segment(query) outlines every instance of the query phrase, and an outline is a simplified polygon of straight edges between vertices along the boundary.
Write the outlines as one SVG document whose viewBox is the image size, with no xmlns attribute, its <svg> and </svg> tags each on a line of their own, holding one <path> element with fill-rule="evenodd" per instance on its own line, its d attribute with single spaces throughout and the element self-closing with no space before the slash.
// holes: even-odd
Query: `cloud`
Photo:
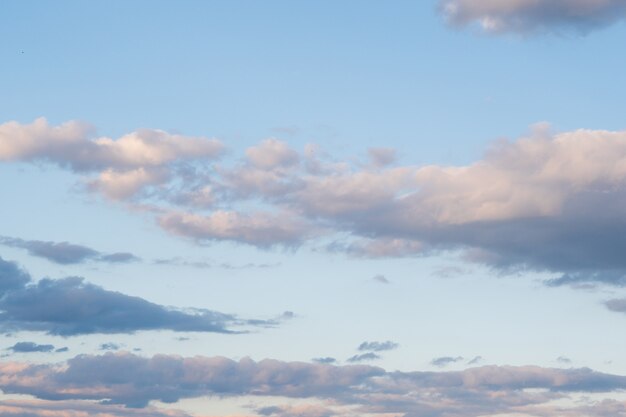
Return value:
<svg viewBox="0 0 626 417">
<path fill-rule="evenodd" d="M 399 347 L 398 343 L 392 342 L 393 341 L 377 342 L 378 341 L 368 342 L 367 341 L 360 344 L 358 348 L 359 351 L 372 351 L 376 352 L 392 350 L 396 349 Z"/>
<path fill-rule="evenodd" d="M 623 313 L 626 313 L 626 298 L 623 298 L 619 299 L 612 299 L 605 302 L 606 307 L 611 311 Z"/>
<path fill-rule="evenodd" d="M 0 236 L 0 244 L 11 247 L 25 249 L 30 255 L 43 258 L 58 264 L 75 264 L 84 262 L 88 260 L 105 262 L 110 263 L 125 263 L 139 260 L 140 259 L 131 253 L 123 252 L 105 254 L 85 246 L 63 242 L 57 242 L 33 240 L 24 240 L 19 238 Z"/>
<path fill-rule="evenodd" d="M 395 161 L 397 157 L 395 149 L 391 148 L 368 148 L 368 156 L 373 167 L 377 168 L 381 168 L 387 166 L 391 164 Z"/>
<path fill-rule="evenodd" d="M 569 365 L 573 364 L 572 363 L 572 360 L 568 358 L 563 356 L 559 356 L 556 360 L 558 362 L 562 364 Z"/>
<path fill-rule="evenodd" d="M 108 350 L 114 351 L 118 350 L 122 347 L 121 346 L 115 343 L 109 342 L 105 343 L 104 343 L 99 346 L 99 350 L 104 351 L 110 351 Z"/>
<path fill-rule="evenodd" d="M 498 1 L 486 0 L 439 0 L 439 8 L 449 24 L 459 27 L 470 25 L 478 25 L 485 33 L 535 33 L 539 32 L 558 33 L 572 31 L 584 34 L 596 29 L 608 26 L 626 17 L 626 3 L 622 0 L 502 0 Z"/>
<path fill-rule="evenodd" d="M 232 164 L 216 164 L 220 146 L 206 139 L 180 137 L 162 132 L 102 141 L 90 139 L 73 123 L 52 127 L 37 120 L 32 126 L 11 122 L 0 126 L 4 141 L 0 159 L 52 162 L 76 171 L 84 181 L 94 180 L 84 168 L 88 165 L 101 174 L 107 170 L 164 169 L 169 173 L 158 185 L 142 185 L 130 195 L 118 195 L 130 207 L 152 213 L 161 227 L 170 233 L 204 243 L 227 241 L 265 248 L 291 248 L 323 242 L 323 249 L 368 258 L 428 256 L 448 252 L 459 254 L 463 260 L 488 266 L 503 272 L 527 270 L 557 273 L 548 284 L 581 286 L 597 284 L 626 285 L 626 259 L 619 249 L 626 246 L 626 216 L 619 208 L 626 203 L 626 131 L 578 130 L 554 134 L 546 123 L 533 126 L 529 134 L 514 141 L 500 141 L 492 145 L 481 159 L 467 165 L 381 166 L 375 169 L 368 165 L 337 160 L 310 144 L 300 152 L 273 138 L 247 149 L 243 158 Z M 67 146 L 79 146 L 74 143 L 87 143 L 83 152 L 63 154 Z M 154 156 L 138 157 L 130 143 Z M 103 145 L 117 151 L 98 150 Z M 69 161 L 60 164 L 61 155 Z"/>
<path fill-rule="evenodd" d="M 475 357 L 469 360 L 468 360 L 467 364 L 470 365 L 475 365 L 482 362 L 483 361 L 483 357 L 481 356 L 475 356 Z"/>
<path fill-rule="evenodd" d="M 333 364 L 337 362 L 337 361 L 335 358 L 331 357 L 322 357 L 318 358 L 313 358 L 312 361 L 316 363 L 323 364 Z"/>
<path fill-rule="evenodd" d="M 378 274 L 373 277 L 372 278 L 373 281 L 383 284 L 390 284 L 390 282 L 385 276 L 381 274 Z"/>
<path fill-rule="evenodd" d="M 93 127 L 80 122 L 71 121 L 58 126 L 50 126 L 44 118 L 40 118 L 27 125 L 14 122 L 8 122 L 0 125 L 0 160 L 9 161 L 42 161 L 49 162 L 78 171 L 95 171 L 111 169 L 123 171 L 141 168 L 163 166 L 169 163 L 186 159 L 214 158 L 222 152 L 223 146 L 218 140 L 170 134 L 161 130 L 145 129 L 127 134 L 117 139 L 105 137 L 93 138 Z"/>
<path fill-rule="evenodd" d="M 182 213 L 170 213 L 159 218 L 159 224 L 166 230 L 174 234 L 191 237 L 200 240 L 226 240 L 251 244 L 262 247 L 269 247 L 279 244 L 286 246 L 299 245 L 313 230 L 304 222 L 287 215 L 277 215 L 265 213 L 246 214 L 230 211 L 217 211 L 207 216 Z"/>
<path fill-rule="evenodd" d="M 116 405 L 109 405 L 75 401 L 52 401 L 30 400 L 4 400 L 0 402 L 0 414 L 7 417 L 191 417 L 191 415 L 180 411 L 157 409 L 153 407 L 148 407 L 144 409 L 131 409 Z"/>
<path fill-rule="evenodd" d="M 54 280 L 47 278 L 32 283 L 29 276 L 15 265 L 0 258 L 0 320 L 0 330 L 6 332 L 24 330 L 45 332 L 49 334 L 67 336 L 97 333 L 131 333 L 143 330 L 162 330 L 231 333 L 237 333 L 231 326 L 259 326 L 264 327 L 276 325 L 285 318 L 282 316 L 275 320 L 244 320 L 231 315 L 204 309 L 179 310 L 155 304 L 141 298 L 107 290 L 95 285 L 85 282 L 83 278 L 75 277 Z"/>
<path fill-rule="evenodd" d="M 77 401 L 97 401 L 101 403 L 82 403 L 86 407 L 95 407 L 93 411 L 124 410 L 114 405 L 119 404 L 140 409 L 128 409 L 128 415 L 141 415 L 149 410 L 162 411 L 151 408 L 140 410 L 152 401 L 174 403 L 182 399 L 212 396 L 243 398 L 249 396 L 307 401 L 258 408 L 255 414 L 281 416 L 316 415 L 390 415 L 442 417 L 459 417 L 507 415 L 534 415 L 544 417 L 571 417 L 583 415 L 593 417 L 619 416 L 626 410 L 625 403 L 600 397 L 604 394 L 612 396 L 626 388 L 626 377 L 596 372 L 586 368 L 557 369 L 532 366 L 486 366 L 451 372 L 387 372 L 380 368 L 363 365 L 338 366 L 297 362 L 285 362 L 267 359 L 257 362 L 247 358 L 236 361 L 221 357 L 183 357 L 172 355 L 158 355 L 147 358 L 124 352 L 99 355 L 81 355 L 59 364 L 37 364 L 7 361 L 0 363 L 0 389 L 7 394 L 27 394 L 44 401 L 39 405 L 51 408 Z M 592 402 L 583 399 L 594 393 L 600 400 Z"/>
<path fill-rule="evenodd" d="M 260 395 L 305 398 L 339 395 L 372 376 L 385 373 L 379 368 L 358 365 L 338 368 L 334 366 L 270 360 L 256 362 L 246 358 L 236 362 L 222 357 L 202 357 L 184 358 L 177 356 L 158 355 L 151 358 L 145 358 L 125 353 L 109 353 L 99 356 L 83 355 L 70 359 L 65 366 L 46 365 L 32 366 L 7 363 L 0 364 L 0 388 L 6 393 L 18 393 L 35 395 L 44 399 L 77 399 L 108 400 L 112 403 L 140 407 L 144 407 L 152 400 L 175 402 L 182 398 L 191 398 L 211 394 L 234 395 Z"/>
<path fill-rule="evenodd" d="M 381 356 L 375 353 L 371 352 L 366 352 L 368 353 L 358 354 L 353 356 L 347 359 L 347 362 L 353 363 L 376 360 L 381 358 Z"/>
<path fill-rule="evenodd" d="M 32 342 L 18 342 L 8 349 L 16 353 L 22 353 L 45 352 L 51 352 L 56 348 L 52 345 L 48 344 L 39 344 Z"/>
<path fill-rule="evenodd" d="M 439 367 L 444 367 L 457 362 L 464 360 L 464 358 L 459 356 L 460 357 L 454 357 L 444 356 L 446 357 L 441 357 L 435 358 L 430 362 L 432 366 L 433 365 Z"/>
</svg>

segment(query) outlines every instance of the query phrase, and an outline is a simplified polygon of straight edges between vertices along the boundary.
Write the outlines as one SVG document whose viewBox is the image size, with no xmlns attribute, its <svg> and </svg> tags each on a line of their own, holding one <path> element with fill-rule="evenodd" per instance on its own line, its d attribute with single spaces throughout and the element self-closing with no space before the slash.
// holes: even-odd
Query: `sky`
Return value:
<svg viewBox="0 0 626 417">
<path fill-rule="evenodd" d="M 0 414 L 13 417 L 626 417 L 626 332 L 626 174 L 625 69 L 626 0 L 243 1 L 21 1 L 0 2 Z"/>
</svg>

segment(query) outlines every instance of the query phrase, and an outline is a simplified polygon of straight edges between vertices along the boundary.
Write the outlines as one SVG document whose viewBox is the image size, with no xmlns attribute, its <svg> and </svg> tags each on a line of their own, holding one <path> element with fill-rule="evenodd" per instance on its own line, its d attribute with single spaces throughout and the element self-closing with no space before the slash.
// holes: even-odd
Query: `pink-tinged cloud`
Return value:
<svg viewBox="0 0 626 417">
<path fill-rule="evenodd" d="M 504 270 L 532 269 L 562 274 L 552 284 L 574 284 L 586 281 L 626 285 L 626 259 L 617 248 L 626 247 L 626 215 L 618 208 L 626 203 L 626 131 L 578 130 L 553 134 L 546 124 L 535 125 L 529 135 L 516 140 L 496 142 L 479 161 L 461 166 L 424 165 L 389 166 L 394 151 L 383 148 L 369 149 L 367 162 L 339 161 L 311 144 L 299 152 L 277 139 L 269 139 L 247 149 L 244 156 L 229 164 L 215 160 L 222 145 L 208 139 L 182 137 L 159 131 L 132 133 L 116 140 L 89 139 L 83 126 L 73 123 L 52 127 L 40 119 L 29 126 L 11 122 L 0 126 L 0 160 L 50 161 L 69 168 L 89 167 L 98 173 L 76 171 L 89 189 L 156 215 L 158 224 L 169 232 L 201 242 L 229 241 L 269 248 L 278 246 L 295 247 L 307 244 L 318 247 L 324 237 L 323 247 L 357 256 L 372 257 L 426 256 L 444 251 L 460 252 L 464 259 Z"/>
<path fill-rule="evenodd" d="M 620 417 L 626 408 L 623 402 L 610 401 L 610 396 L 626 389 L 626 377 L 596 372 L 589 369 L 557 369 L 532 366 L 486 366 L 451 372 L 386 372 L 380 368 L 362 365 L 341 366 L 272 360 L 254 361 L 246 358 L 236 361 L 221 357 L 184 357 L 169 355 L 158 355 L 148 358 L 121 352 L 97 356 L 81 355 L 57 365 L 40 365 L 10 362 L 0 363 L 0 387 L 5 393 L 26 394 L 49 401 L 42 404 L 49 409 L 55 409 L 53 400 L 65 405 L 77 401 L 104 401 L 107 405 L 98 410 L 96 404 L 89 405 L 96 412 L 108 413 L 112 416 L 140 416 L 152 400 L 175 404 L 179 399 L 211 396 L 230 397 L 264 397 L 266 404 L 274 398 L 279 404 L 257 408 L 255 415 L 282 417 L 304 416 L 319 417 L 335 415 L 349 417 L 365 415 L 414 417 L 427 415 L 433 417 L 456 417 L 493 416 L 520 413 L 550 417 L 582 415 L 590 417 L 606 417 L 611 410 Z M 120 404 L 140 409 L 126 414 L 112 404 Z M 604 399 L 596 402 L 580 402 L 591 393 Z M 306 402 L 281 405 L 285 397 Z M 9 405 L 13 407 L 37 407 L 35 402 Z M 555 405 L 557 400 L 570 400 L 570 406 Z"/>
</svg>

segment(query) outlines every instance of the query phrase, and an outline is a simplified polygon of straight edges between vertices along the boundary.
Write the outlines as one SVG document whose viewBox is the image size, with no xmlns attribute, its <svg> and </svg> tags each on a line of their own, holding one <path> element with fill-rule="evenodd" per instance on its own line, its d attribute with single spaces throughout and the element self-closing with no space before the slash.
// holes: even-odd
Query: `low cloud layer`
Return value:
<svg viewBox="0 0 626 417">
<path fill-rule="evenodd" d="M 497 1 L 489 0 L 439 0 L 439 8 L 450 25 L 461 27 L 471 25 L 477 25 L 483 31 L 489 33 L 505 33 L 509 32 L 526 34 L 539 32 L 558 33 L 573 31 L 584 34 L 593 30 L 605 27 L 626 18 L 626 2 L 622 0 L 501 0 Z"/>
<path fill-rule="evenodd" d="M 57 242 L 33 240 L 26 240 L 14 237 L 0 236 L 0 244 L 10 247 L 25 249 L 30 255 L 43 258 L 55 263 L 65 265 L 82 263 L 86 261 L 95 261 L 111 263 L 125 263 L 139 260 L 140 259 L 131 253 L 125 252 L 103 253 L 89 247 L 65 242 Z"/>
<path fill-rule="evenodd" d="M 464 417 L 512 414 L 554 417 L 585 415 L 589 417 L 622 416 L 626 411 L 625 403 L 602 398 L 602 394 L 609 396 L 626 389 L 626 377 L 596 372 L 589 369 L 559 369 L 535 367 L 486 366 L 451 372 L 387 372 L 380 368 L 363 365 L 338 366 L 271 360 L 254 361 L 246 358 L 236 361 L 221 357 L 190 357 L 159 355 L 148 358 L 122 352 L 99 355 L 81 355 L 57 365 L 39 365 L 17 362 L 0 363 L 0 389 L 6 393 L 31 395 L 44 402 L 10 403 L 14 407 L 53 407 L 56 401 L 65 404 L 78 401 L 99 401 L 104 403 L 102 411 L 118 412 L 117 404 L 137 408 L 123 415 L 141 415 L 152 400 L 174 403 L 182 399 L 211 396 L 230 397 L 263 397 L 265 404 L 276 402 L 257 409 L 254 415 L 289 416 L 323 416 L 396 415 L 404 417 Z M 308 401 L 296 404 L 282 404 L 284 397 Z M 85 407 L 98 407 L 94 404 L 81 403 Z M 588 399 L 592 393 L 600 400 Z"/>
<path fill-rule="evenodd" d="M 264 327 L 276 325 L 285 317 L 276 320 L 244 320 L 232 315 L 204 309 L 191 309 L 184 311 L 155 304 L 141 298 L 107 290 L 86 282 L 83 278 L 75 277 L 54 280 L 46 278 L 34 283 L 28 274 L 20 269 L 16 264 L 0 259 L 0 331 L 9 332 L 25 330 L 45 332 L 49 334 L 67 336 L 98 333 L 131 333 L 143 330 L 162 330 L 231 333 L 238 333 L 232 327 L 245 326 L 257 326 Z"/>
<path fill-rule="evenodd" d="M 367 258 L 423 256 L 445 252 L 458 252 L 464 259 L 504 271 L 532 270 L 558 273 L 550 285 L 626 284 L 626 259 L 619 249 L 626 246 L 626 215 L 618 208 L 626 203 L 626 131 L 579 130 L 554 134 L 546 124 L 534 126 L 528 135 L 517 140 L 496 142 L 480 160 L 464 166 L 396 166 L 390 150 L 371 149 L 363 161 L 343 162 L 310 145 L 299 151 L 276 139 L 269 139 L 247 149 L 239 161 L 217 164 L 219 146 L 208 140 L 173 137 L 162 132 L 152 136 L 104 141 L 116 157 L 102 157 L 100 147 L 88 135 L 78 136 L 72 123 L 53 128 L 40 119 L 29 126 L 11 122 L 0 126 L 1 160 L 46 161 L 74 170 L 84 182 L 90 182 L 94 171 L 120 168 L 129 165 L 168 170 L 168 175 L 155 182 L 139 183 L 132 194 L 114 196 L 103 194 L 137 209 L 154 213 L 158 225 L 170 233 L 203 243 L 225 241 L 254 245 L 262 248 L 311 246 L 337 252 Z M 136 156 L 128 141 L 157 149 L 153 158 Z M 126 180 L 110 177 L 110 185 L 124 187 Z M 82 151 L 65 154 L 66 146 L 76 146 Z M 24 143 L 36 151 L 24 151 Z M 69 145 L 61 138 L 68 134 Z"/>
</svg>

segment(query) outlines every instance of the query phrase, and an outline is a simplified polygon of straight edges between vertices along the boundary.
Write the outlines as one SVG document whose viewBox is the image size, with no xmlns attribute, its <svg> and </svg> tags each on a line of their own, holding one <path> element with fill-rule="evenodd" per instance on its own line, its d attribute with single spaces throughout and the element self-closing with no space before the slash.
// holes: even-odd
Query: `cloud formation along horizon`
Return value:
<svg viewBox="0 0 626 417">
<path fill-rule="evenodd" d="M 493 34 L 512 33 L 524 34 L 535 33 L 563 33 L 574 32 L 582 34 L 586 34 L 594 30 L 606 27 L 626 18 L 626 1 L 622 0 L 501 0 L 497 1 L 489 0 L 439 0 L 438 6 L 439 10 L 450 25 L 456 27 L 477 26 L 485 33 Z"/>
<path fill-rule="evenodd" d="M 293 317 L 293 313 L 286 312 L 278 318 L 273 320 L 243 319 L 231 314 L 227 314 L 205 309 L 176 309 L 152 303 L 142 298 L 111 291 L 87 282 L 83 278 L 75 277 L 60 279 L 43 278 L 35 283 L 28 273 L 20 269 L 15 263 L 6 261 L 0 258 L 0 332 L 26 331 L 38 331 L 53 335 L 70 336 L 99 333 L 103 334 L 124 333 L 151 330 L 169 330 L 181 332 L 211 332 L 229 334 L 243 333 L 247 330 L 236 330 L 237 327 L 270 327 L 278 325 L 282 320 Z"/>
<path fill-rule="evenodd" d="M 597 372 L 584 368 L 557 369 L 532 366 L 484 366 L 457 371 L 419 372 L 388 372 L 381 368 L 364 365 L 339 366 L 267 359 L 257 362 L 247 358 L 236 361 L 222 357 L 182 357 L 174 355 L 139 356 L 126 352 L 98 355 L 80 355 L 60 364 L 36 364 L 21 362 L 5 362 L 0 365 L 0 388 L 6 393 L 31 395 L 40 400 L 53 401 L 99 401 L 109 406 L 119 404 L 138 409 L 146 407 L 153 401 L 175 403 L 182 399 L 210 396 L 229 397 L 261 397 L 279 402 L 286 398 L 310 401 L 310 406 L 302 409 L 310 412 L 323 410 L 337 416 L 382 415 L 396 414 L 405 417 L 429 416 L 434 417 L 468 417 L 477 415 L 492 416 L 512 413 L 550 417 L 583 415 L 591 417 L 608 415 L 621 416 L 626 412 L 626 403 L 608 399 L 593 400 L 583 398 L 592 394 L 610 395 L 626 389 L 626 377 Z M 270 408 L 259 409 L 257 415 L 273 415 L 288 417 L 294 408 L 278 403 Z M 136 410 L 130 410 L 128 415 L 135 415 Z"/>
<path fill-rule="evenodd" d="M 224 148 L 195 137 L 187 146 L 172 145 L 188 139 L 159 132 L 159 139 L 139 141 L 142 146 L 157 146 L 156 156 L 148 160 L 134 155 L 135 148 L 111 139 L 103 142 L 117 151 L 105 159 L 92 138 L 76 136 L 73 121 L 55 128 L 40 119 L 28 126 L 12 122 L 0 125 L 0 160 L 49 161 L 73 170 L 88 184 L 92 182 L 91 172 L 119 169 L 119 161 L 135 161 L 135 166 L 169 170 L 169 174 L 157 182 L 140 183 L 132 194 L 113 195 L 103 192 L 104 196 L 153 213 L 160 227 L 174 234 L 201 242 L 229 241 L 269 248 L 278 246 L 294 248 L 331 241 L 326 250 L 345 252 L 352 256 L 375 257 L 426 256 L 443 252 L 459 252 L 464 259 L 504 271 L 529 270 L 559 273 L 551 285 L 591 283 L 626 285 L 626 259 L 618 249 L 626 244 L 626 216 L 618 209 L 626 200 L 626 131 L 580 130 L 553 134 L 545 123 L 534 126 L 526 137 L 494 143 L 481 160 L 464 166 L 397 166 L 379 150 L 373 151 L 375 162 L 351 163 L 335 160 L 314 145 L 307 145 L 301 153 L 274 138 L 247 149 L 242 158 L 232 163 L 216 163 L 219 153 L 207 153 L 207 149 Z M 68 128 L 73 136 L 66 142 L 62 136 Z M 26 152 L 16 137 L 29 144 Z M 116 188 L 117 181 L 112 179 L 109 185 Z"/>
</svg>

